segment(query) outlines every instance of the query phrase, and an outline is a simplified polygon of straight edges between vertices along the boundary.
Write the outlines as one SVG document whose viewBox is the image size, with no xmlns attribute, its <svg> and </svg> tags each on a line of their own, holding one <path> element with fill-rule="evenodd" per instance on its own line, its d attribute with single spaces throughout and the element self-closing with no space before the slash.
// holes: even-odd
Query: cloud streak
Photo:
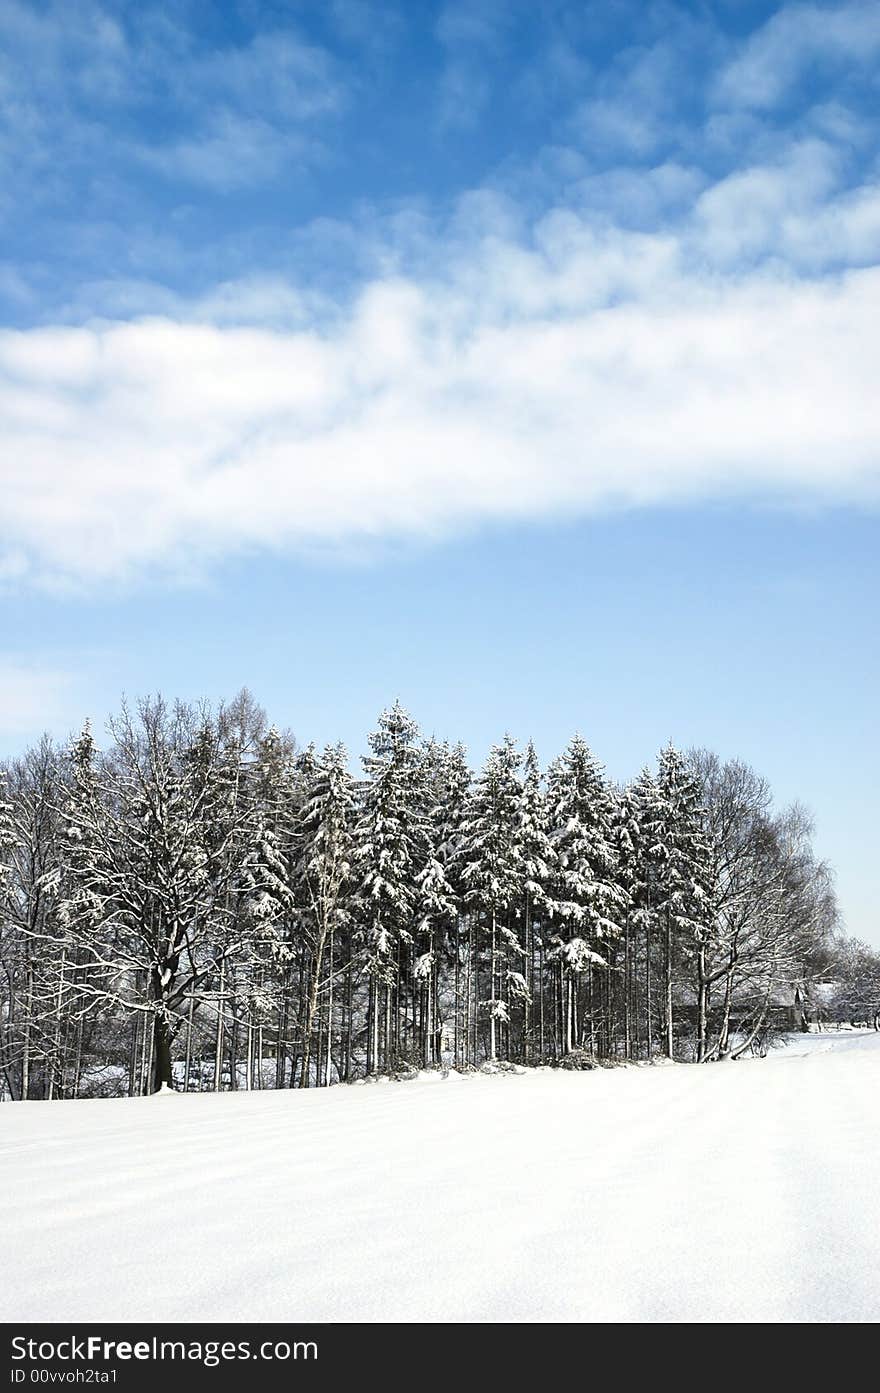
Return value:
<svg viewBox="0 0 880 1393">
<path fill-rule="evenodd" d="M 391 537 L 435 537 L 479 523 L 723 497 L 760 497 L 793 502 L 877 502 L 880 468 L 874 367 L 880 356 L 880 267 L 865 265 L 815 275 L 815 264 L 841 256 L 837 235 L 854 206 L 861 227 L 869 194 L 847 194 L 835 219 L 826 181 L 817 172 L 814 191 L 826 218 L 806 275 L 774 258 L 732 270 L 720 231 L 736 224 L 728 202 L 742 193 L 721 183 L 700 196 L 692 219 L 676 233 L 637 234 L 556 209 L 519 236 L 483 233 L 427 276 L 385 276 L 366 285 L 346 312 L 310 318 L 291 289 L 300 321 L 284 329 L 234 323 L 235 287 L 225 286 L 222 319 L 200 323 L 194 311 L 124 322 L 0 334 L 0 412 L 4 421 L 4 486 L 0 501 L 7 581 L 98 583 L 162 570 L 187 571 L 232 553 L 264 548 L 311 550 Z M 776 220 L 790 195 L 787 175 L 763 170 L 754 175 Z M 807 228 L 811 214 L 801 189 L 792 211 L 793 227 Z M 260 303 L 252 285 L 240 288 L 248 314 Z"/>
<path fill-rule="evenodd" d="M 26 328 L 0 332 L 0 586 L 136 581 L 157 571 L 184 575 L 233 553 L 344 548 L 390 537 L 432 538 L 488 522 L 732 496 L 874 504 L 878 492 L 878 442 L 871 365 L 880 359 L 880 187 L 871 122 L 803 79 L 843 63 L 863 76 L 880 36 L 873 7 L 786 6 L 742 42 L 681 10 L 649 8 L 645 40 L 604 56 L 554 10 L 534 72 L 558 71 L 563 100 L 549 131 L 567 142 L 536 145 L 473 179 L 470 191 L 370 199 L 302 220 L 257 199 L 289 166 L 321 159 L 320 122 L 353 119 L 359 90 L 344 81 L 346 58 L 292 30 L 237 36 L 213 47 L 150 6 L 112 22 L 95 1 L 34 14 L 13 0 L 0 24 L 16 53 L 42 55 L 38 87 L 65 92 L 54 138 L 47 103 L 37 103 L 0 70 L 0 110 L 7 114 L 9 168 L 94 161 L 110 125 L 114 158 L 161 192 L 184 185 L 207 200 L 170 205 L 167 220 L 136 216 L 137 198 L 119 223 L 99 213 L 127 186 L 104 168 L 66 237 L 51 218 L 53 248 L 89 266 L 82 280 L 55 287 L 54 259 L 34 265 L 31 281 L 11 261 L 0 267 L 0 291 Z M 442 8 L 431 38 L 441 63 L 424 103 L 434 112 L 454 87 L 454 121 L 478 117 L 487 73 L 522 71 L 510 9 L 489 1 Z M 216 197 L 247 187 L 254 216 L 213 224 Z M 365 11 L 349 3 L 335 6 L 336 23 L 361 33 Z M 800 107 L 787 126 L 770 111 L 799 85 Z"/>
<path fill-rule="evenodd" d="M 131 182 L 148 166 L 172 182 L 219 191 L 267 185 L 286 167 L 300 167 L 321 156 L 320 126 L 345 107 L 346 89 L 336 63 L 328 51 L 283 27 L 219 45 L 202 44 L 163 7 L 147 5 L 122 10 L 116 17 L 95 0 L 73 5 L 53 2 L 41 14 L 15 0 L 0 7 L 0 167 L 5 183 L 40 204 L 48 193 L 57 204 L 65 189 L 89 180 L 93 197 L 111 169 L 115 178 Z"/>
<path fill-rule="evenodd" d="M 808 69 L 820 70 L 856 64 L 870 70 L 880 49 L 880 12 L 872 0 L 855 0 L 855 2 L 832 5 L 799 4 L 784 6 L 745 42 L 741 51 L 719 75 L 716 94 L 721 101 L 767 110 L 787 98 L 795 85 Z"/>
</svg>

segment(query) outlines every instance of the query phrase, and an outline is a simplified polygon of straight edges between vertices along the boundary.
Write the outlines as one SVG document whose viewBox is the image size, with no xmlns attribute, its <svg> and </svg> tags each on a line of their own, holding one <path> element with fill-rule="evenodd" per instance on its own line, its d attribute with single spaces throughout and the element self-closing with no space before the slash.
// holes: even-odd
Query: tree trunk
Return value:
<svg viewBox="0 0 880 1393">
<path fill-rule="evenodd" d="M 698 1012 L 697 1035 L 697 1062 L 703 1062 L 706 1056 L 707 1048 L 708 1014 L 708 994 L 709 986 L 707 978 L 706 949 L 701 943 L 698 953 Z"/>
<path fill-rule="evenodd" d="M 478 995 L 478 973 L 475 955 L 475 943 L 473 913 L 468 914 L 468 957 L 466 1011 L 467 1038 L 471 1064 L 475 1067 L 477 1060 L 477 1011 L 475 1003 Z"/>
<path fill-rule="evenodd" d="M 350 954 L 346 969 L 346 1025 L 343 1068 L 345 1081 L 349 1082 L 351 1075 L 353 1018 L 353 981 Z"/>
<path fill-rule="evenodd" d="M 72 1095 L 76 1099 L 79 1095 L 82 1066 L 84 1023 L 82 1017 L 80 1017 L 77 1026 Z"/>
<path fill-rule="evenodd" d="M 23 1044 L 21 1098 L 27 1101 L 30 1093 L 31 1037 L 32 1002 L 33 994 L 33 961 L 28 953 L 27 968 L 27 983 L 25 1007 L 25 1018 Z"/>
<path fill-rule="evenodd" d="M 147 1071 L 148 1061 L 148 1042 L 150 1038 L 149 1022 L 144 1014 L 141 1022 L 140 1047 L 139 1080 L 138 1088 L 139 1096 L 145 1096 L 148 1090 L 147 1085 L 148 1075 Z"/>
<path fill-rule="evenodd" d="M 172 1088 L 171 1032 L 168 1019 L 164 1011 L 159 1010 L 154 1013 L 152 1084 L 153 1093 Z"/>
<path fill-rule="evenodd" d="M 543 1065 L 545 1056 L 545 1012 L 544 989 L 544 954 L 543 933 L 542 929 L 542 937 L 540 942 L 538 971 L 539 985 L 539 1063 Z"/>
<path fill-rule="evenodd" d="M 746 1040 L 729 1055 L 732 1060 L 739 1059 L 752 1044 L 759 1034 L 765 1023 L 769 1006 L 770 997 L 772 993 L 772 982 L 768 989 L 756 1024 Z"/>
<path fill-rule="evenodd" d="M 327 1033 L 327 1043 L 325 1065 L 325 1086 L 329 1088 L 331 1080 L 331 1059 L 333 1012 L 333 983 L 334 961 L 334 936 L 331 928 L 328 946 L 329 971 L 328 982 L 328 1010 Z"/>
<path fill-rule="evenodd" d="M 63 1082 L 63 1063 L 61 1057 L 61 1025 L 63 992 L 66 963 L 66 952 L 63 948 L 61 958 L 58 987 L 56 997 L 52 1063 L 49 1075 L 48 1086 L 48 1100 L 52 1099 L 55 1091 L 56 1081 Z"/>
<path fill-rule="evenodd" d="M 491 952 L 490 969 L 491 973 L 490 990 L 490 1058 L 494 1061 L 496 1057 L 496 1018 L 495 1014 L 496 996 L 496 915 L 493 907 L 491 923 Z"/>
<path fill-rule="evenodd" d="M 239 1019 L 238 984 L 235 969 L 233 966 L 231 983 L 230 1000 L 231 1028 L 228 1033 L 229 1037 L 229 1056 L 230 1088 L 237 1091 L 239 1086 L 237 1066 L 239 1051 Z"/>
<path fill-rule="evenodd" d="M 674 1056 L 673 992 L 672 967 L 673 948 L 671 914 L 667 907 L 665 929 L 665 961 L 664 966 L 665 980 L 664 984 L 665 1006 L 665 1055 L 671 1060 Z"/>
<path fill-rule="evenodd" d="M 629 1062 L 632 1057 L 631 1022 L 630 1014 L 631 974 L 630 925 L 629 914 L 625 919 L 624 937 L 623 1005 L 624 1059 Z"/>
<path fill-rule="evenodd" d="M 645 1016 L 647 1060 L 652 1063 L 653 1053 L 652 1026 L 651 991 L 651 953 L 650 930 L 649 923 L 646 919 L 645 938 Z"/>
<path fill-rule="evenodd" d="M 732 1007 L 732 1001 L 733 981 L 737 958 L 735 950 L 731 949 L 725 978 L 724 1001 L 721 1026 L 718 1044 L 718 1054 L 723 1058 L 729 1051 L 729 1042 Z"/>
<path fill-rule="evenodd" d="M 217 1005 L 217 1022 L 215 1044 L 214 1079 L 214 1092 L 220 1091 L 222 1077 L 223 1027 L 225 1004 L 225 984 L 226 962 L 224 957 L 221 962 L 219 990 Z"/>
<path fill-rule="evenodd" d="M 190 1000 L 187 1024 L 186 1050 L 185 1063 L 184 1093 L 190 1091 L 190 1078 L 192 1058 L 192 1041 L 195 995 L 194 990 Z"/>
</svg>

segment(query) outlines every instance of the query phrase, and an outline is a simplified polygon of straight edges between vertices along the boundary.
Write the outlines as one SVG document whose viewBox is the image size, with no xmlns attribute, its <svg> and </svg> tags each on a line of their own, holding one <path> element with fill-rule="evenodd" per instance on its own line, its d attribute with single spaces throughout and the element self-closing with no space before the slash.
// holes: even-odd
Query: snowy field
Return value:
<svg viewBox="0 0 880 1393">
<path fill-rule="evenodd" d="M 171 1096 L 140 1100 L 12 1104 L 0 1106 L 3 1261 L 0 1319 L 17 1320 L 715 1321 L 867 1321 L 880 1316 L 880 1035 L 869 1032 L 798 1037 L 766 1060 L 573 1074 L 540 1069 L 521 1076 L 434 1077 L 313 1092 Z"/>
</svg>

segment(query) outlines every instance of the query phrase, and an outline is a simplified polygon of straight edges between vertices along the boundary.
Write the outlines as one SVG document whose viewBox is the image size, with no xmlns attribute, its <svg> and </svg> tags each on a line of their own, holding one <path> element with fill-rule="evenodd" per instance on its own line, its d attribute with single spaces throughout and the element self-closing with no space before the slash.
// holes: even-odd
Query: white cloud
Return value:
<svg viewBox="0 0 880 1393">
<path fill-rule="evenodd" d="M 267 184 L 289 161 L 301 161 L 313 155 L 318 146 L 297 130 L 285 131 L 264 120 L 240 116 L 230 111 L 218 111 L 211 115 L 197 135 L 162 145 L 139 147 L 137 153 L 142 160 L 169 177 L 225 192 Z"/>
<path fill-rule="evenodd" d="M 745 42 L 740 53 L 720 74 L 716 88 L 718 98 L 724 102 L 756 108 L 770 108 L 782 99 L 805 72 L 813 65 L 825 67 L 840 62 L 870 65 L 880 50 L 880 9 L 873 0 L 857 0 L 853 3 L 829 5 L 807 4 L 784 6 Z"/>
<path fill-rule="evenodd" d="M 431 277 L 386 276 L 367 285 L 348 312 L 322 315 L 293 286 L 269 282 L 230 284 L 196 306 L 136 321 L 0 334 L 0 417 L 4 421 L 0 529 L 9 547 L 7 586 L 23 568 L 34 582 L 117 580 L 155 569 L 187 569 L 231 552 L 257 548 L 322 548 L 389 536 L 433 536 L 482 522 L 740 494 L 796 500 L 878 502 L 880 464 L 875 365 L 880 358 L 880 267 L 820 275 L 823 246 L 811 245 L 811 279 L 780 260 L 773 244 L 750 272 L 730 266 L 718 229 L 737 223 L 740 191 L 729 181 L 702 195 L 696 216 L 672 235 L 630 233 L 559 210 L 520 230 L 505 203 L 468 207 L 446 262 L 438 251 Z M 789 169 L 754 172 L 746 199 L 771 223 L 786 209 L 807 228 L 815 207 L 826 211 L 825 257 L 846 260 L 838 203 L 854 226 L 877 213 L 867 191 L 836 197 L 817 150 L 811 148 L 812 192 L 798 203 Z"/>
<path fill-rule="evenodd" d="M 602 213 L 627 225 L 650 227 L 662 226 L 675 213 L 690 206 L 707 182 L 706 177 L 697 169 L 670 162 L 647 169 L 619 167 L 574 181 L 573 187 L 586 209 L 596 213 Z"/>
<path fill-rule="evenodd" d="M 243 112 L 260 114 L 267 119 L 279 118 L 300 121 L 338 110 L 343 101 L 343 92 L 335 65 L 326 51 L 307 43 L 290 33 L 281 31 L 259 33 L 246 45 L 213 52 L 180 65 L 173 73 L 173 84 L 178 99 L 200 106 L 206 101 Z"/>
<path fill-rule="evenodd" d="M 302 160 L 320 149 L 320 144 L 307 132 L 310 121 L 340 111 L 345 97 L 335 66 L 326 52 L 282 31 L 257 34 L 247 45 L 227 48 L 170 65 L 165 78 L 179 112 L 190 115 L 191 133 L 138 148 L 137 154 L 167 175 L 224 191 L 268 183 L 290 160 Z"/>
<path fill-rule="evenodd" d="M 484 72 L 469 59 L 451 58 L 446 63 L 438 88 L 437 113 L 437 124 L 440 131 L 465 130 L 474 127 L 480 118 L 490 98 L 491 86 Z"/>
<path fill-rule="evenodd" d="M 740 266 L 744 259 L 771 258 L 792 268 L 812 270 L 844 265 L 869 265 L 876 262 L 880 239 L 880 182 L 868 183 L 852 188 L 840 187 L 841 160 L 838 151 L 821 141 L 813 140 L 796 143 L 779 163 L 743 168 L 704 191 L 695 203 L 695 219 L 703 248 L 716 265 Z"/>
<path fill-rule="evenodd" d="M 25 192 L 39 202 L 49 193 L 57 206 L 65 189 L 88 177 L 91 196 L 100 182 L 95 171 L 142 175 L 144 162 L 170 178 L 223 191 L 268 184 L 292 161 L 300 163 L 323 150 L 314 129 L 344 108 L 348 93 L 332 54 L 286 28 L 262 31 L 247 40 L 219 45 L 199 41 L 167 7 L 135 6 L 117 20 L 94 0 L 73 4 L 55 0 L 41 13 L 14 0 L 0 6 L 0 182 L 13 191 L 10 214 Z"/>
<path fill-rule="evenodd" d="M 450 0 L 442 8 L 435 26 L 436 36 L 443 45 L 450 47 L 457 45 L 477 45 L 491 50 L 495 47 L 509 24 L 511 16 L 505 6 L 504 0 Z"/>
<path fill-rule="evenodd" d="M 666 134 L 664 127 L 652 118 L 653 113 L 642 111 L 635 105 L 625 101 L 600 99 L 582 103 L 570 122 L 588 154 L 594 151 L 602 152 L 603 156 L 609 151 L 619 154 L 642 156 L 649 154 L 662 142 Z"/>
<path fill-rule="evenodd" d="M 450 0 L 441 10 L 435 25 L 435 35 L 447 54 L 437 88 L 437 123 L 441 130 L 465 129 L 475 125 L 486 107 L 492 92 L 492 63 L 485 60 L 497 55 L 503 44 L 512 17 L 503 0 Z"/>
</svg>

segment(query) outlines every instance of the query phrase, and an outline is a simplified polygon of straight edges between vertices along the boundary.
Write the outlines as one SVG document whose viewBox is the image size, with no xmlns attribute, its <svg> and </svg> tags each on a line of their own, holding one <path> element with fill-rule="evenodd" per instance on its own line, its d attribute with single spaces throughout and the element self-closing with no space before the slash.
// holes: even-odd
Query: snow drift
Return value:
<svg viewBox="0 0 880 1393">
<path fill-rule="evenodd" d="M 0 1108 L 0 1165 L 6 1281 L 0 1294 L 0 1319 L 10 1320 L 565 1321 L 866 1321 L 880 1316 L 880 1034 L 801 1037 L 765 1061 L 572 1073 L 539 1069 L 520 1076 L 434 1077 L 325 1091 L 173 1096 L 146 1099 L 13 1104 Z"/>
</svg>

